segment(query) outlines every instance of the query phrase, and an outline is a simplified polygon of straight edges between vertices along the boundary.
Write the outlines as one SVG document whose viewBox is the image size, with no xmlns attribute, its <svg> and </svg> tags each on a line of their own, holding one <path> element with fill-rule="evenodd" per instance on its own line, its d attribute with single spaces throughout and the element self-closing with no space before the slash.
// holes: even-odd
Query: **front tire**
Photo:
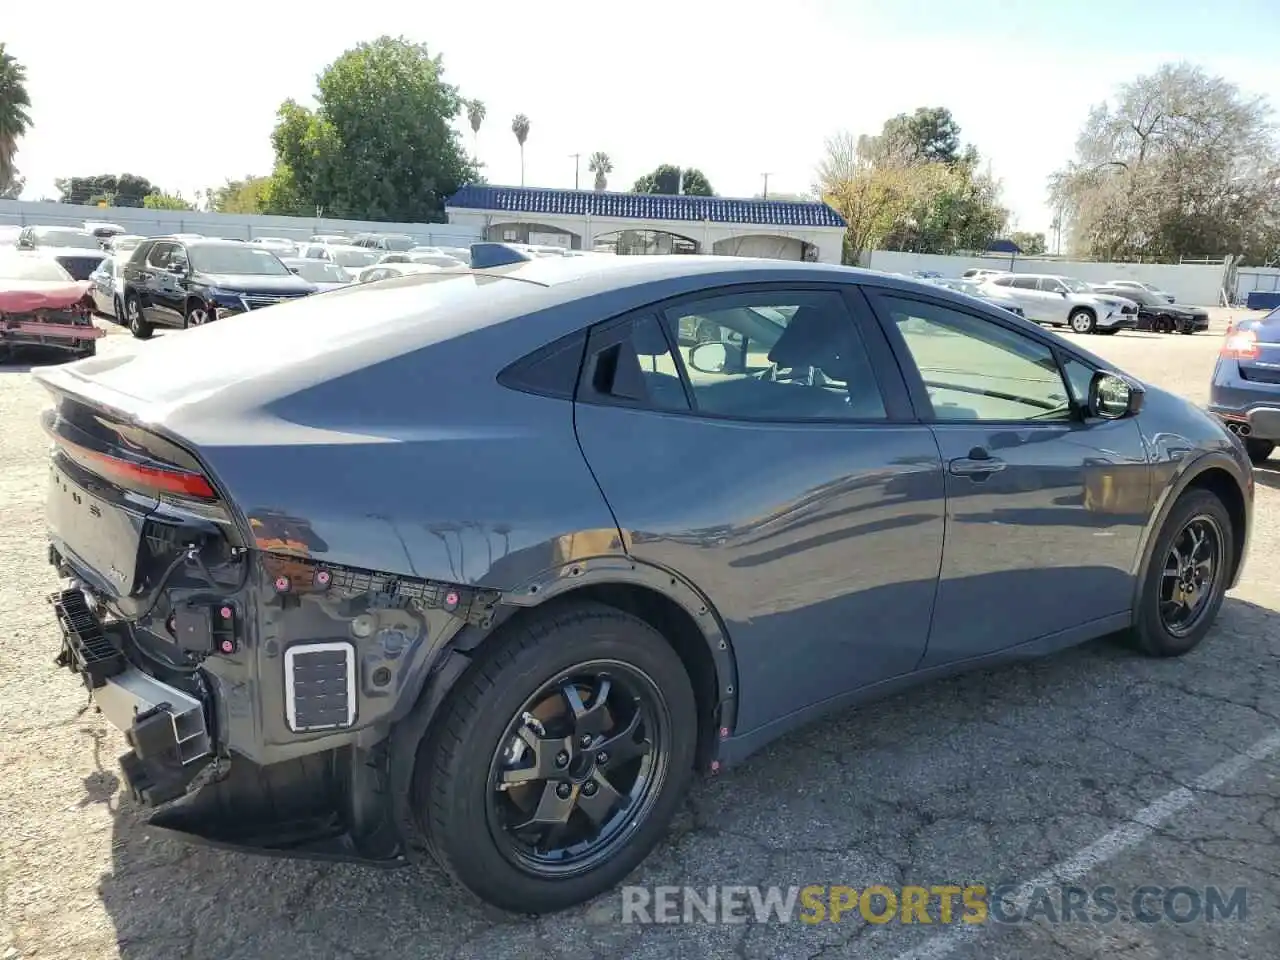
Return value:
<svg viewBox="0 0 1280 960">
<path fill-rule="evenodd" d="M 212 315 L 206 305 L 201 300 L 192 300 L 187 303 L 184 315 L 184 330 L 204 325 L 212 319 Z"/>
<path fill-rule="evenodd" d="M 1214 623 L 1224 597 L 1234 553 L 1234 539 L 1230 518 L 1221 500 L 1208 490 L 1192 489 L 1176 502 L 1159 533 L 1138 603 L 1132 633 L 1139 649 L 1153 657 L 1181 656 L 1197 646 Z"/>
<path fill-rule="evenodd" d="M 1275 442 L 1250 438 L 1244 438 L 1244 445 L 1250 460 L 1254 465 L 1261 465 L 1269 459 L 1275 448 Z"/>
<path fill-rule="evenodd" d="M 1091 310 L 1081 307 L 1072 311 L 1068 318 L 1069 327 L 1078 334 L 1092 334 L 1096 328 L 1096 316 Z"/>
<path fill-rule="evenodd" d="M 454 690 L 416 757 L 414 799 L 418 819 L 435 858 L 460 882 L 485 901 L 508 911 L 537 914 L 565 909 L 607 891 L 629 874 L 660 840 L 692 775 L 698 716 L 691 684 L 678 656 L 659 633 L 635 617 L 599 604 L 563 605 L 513 625 L 482 652 Z"/>
</svg>

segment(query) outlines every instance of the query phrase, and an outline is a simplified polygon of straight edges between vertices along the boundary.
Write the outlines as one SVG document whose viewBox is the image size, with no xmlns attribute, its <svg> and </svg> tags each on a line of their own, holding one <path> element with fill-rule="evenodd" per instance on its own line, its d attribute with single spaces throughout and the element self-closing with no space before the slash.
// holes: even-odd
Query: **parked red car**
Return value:
<svg viewBox="0 0 1280 960">
<path fill-rule="evenodd" d="M 93 324 L 89 282 L 76 280 L 53 259 L 37 255 L 15 253 L 0 257 L 0 360 L 7 359 L 15 347 L 28 346 L 63 351 L 78 359 L 96 354 L 96 339 L 105 333 Z"/>
</svg>

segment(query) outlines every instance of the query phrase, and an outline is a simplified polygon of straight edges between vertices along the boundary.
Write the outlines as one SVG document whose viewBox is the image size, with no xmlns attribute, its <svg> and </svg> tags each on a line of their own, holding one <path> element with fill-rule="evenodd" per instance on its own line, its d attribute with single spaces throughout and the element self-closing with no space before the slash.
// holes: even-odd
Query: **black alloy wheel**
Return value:
<svg viewBox="0 0 1280 960">
<path fill-rule="evenodd" d="M 552 877 L 581 872 L 605 860 L 648 811 L 665 778 L 671 752 L 671 713 L 665 699 L 651 677 L 620 661 L 598 661 L 577 665 L 543 686 L 518 710 L 492 759 L 488 819 L 499 849 L 515 864 L 538 875 Z"/>
<path fill-rule="evenodd" d="M 565 600 L 517 616 L 478 647 L 471 666 L 450 691 L 417 751 L 412 794 L 414 813 L 432 855 L 455 878 L 482 899 L 505 910 L 534 915 L 564 909 L 601 894 L 623 880 L 661 839 L 693 773 L 699 721 L 692 684 L 680 658 L 662 635 L 643 620 L 606 605 Z"/>
<path fill-rule="evenodd" d="M 1170 510 L 1153 547 L 1135 611 L 1132 635 L 1141 650 L 1157 657 L 1179 656 L 1195 648 L 1210 629 L 1222 605 L 1234 562 L 1235 533 L 1227 510 L 1218 496 L 1206 489 L 1193 488 L 1182 495 Z"/>
<path fill-rule="evenodd" d="M 1204 614 L 1222 568 L 1222 533 L 1215 519 L 1206 515 L 1198 515 L 1185 524 L 1170 546 L 1164 562 L 1160 600 L 1160 614 L 1164 628 L 1173 636 L 1180 637 L 1189 633 Z"/>
</svg>

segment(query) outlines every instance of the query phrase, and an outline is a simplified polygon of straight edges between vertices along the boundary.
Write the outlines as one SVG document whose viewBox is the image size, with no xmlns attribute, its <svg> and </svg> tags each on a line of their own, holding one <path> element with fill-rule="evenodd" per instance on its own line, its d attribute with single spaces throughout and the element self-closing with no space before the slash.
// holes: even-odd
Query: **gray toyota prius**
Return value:
<svg viewBox="0 0 1280 960">
<path fill-rule="evenodd" d="M 82 678 L 103 714 L 124 732 L 123 778 L 156 827 L 201 842 L 258 853 L 401 864 L 428 853 L 481 898 L 508 910 L 537 913 L 573 905 L 618 884 L 658 842 L 694 772 L 718 772 L 815 717 L 929 679 L 1123 633 L 1152 657 L 1183 655 L 1207 636 L 1245 555 L 1255 486 L 1244 445 L 1214 417 L 1001 308 L 925 283 L 837 266 L 698 256 L 542 258 L 395 278 L 256 310 L 122 352 L 35 372 L 49 392 L 48 556 L 65 580 L 51 601 L 60 629 L 59 662 Z"/>
</svg>

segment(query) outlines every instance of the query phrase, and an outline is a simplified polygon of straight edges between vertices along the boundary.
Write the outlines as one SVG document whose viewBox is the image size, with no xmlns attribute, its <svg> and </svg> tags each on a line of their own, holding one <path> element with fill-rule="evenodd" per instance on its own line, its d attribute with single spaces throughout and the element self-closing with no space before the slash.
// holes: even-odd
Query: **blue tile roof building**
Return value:
<svg viewBox="0 0 1280 960">
<path fill-rule="evenodd" d="M 525 215 L 552 214 L 638 220 L 686 221 L 799 228 L 815 227 L 844 228 L 847 222 L 825 203 L 695 196 L 624 193 L 604 191 L 514 187 L 491 185 L 468 185 L 446 200 L 446 208 L 493 210 Z"/>
</svg>

